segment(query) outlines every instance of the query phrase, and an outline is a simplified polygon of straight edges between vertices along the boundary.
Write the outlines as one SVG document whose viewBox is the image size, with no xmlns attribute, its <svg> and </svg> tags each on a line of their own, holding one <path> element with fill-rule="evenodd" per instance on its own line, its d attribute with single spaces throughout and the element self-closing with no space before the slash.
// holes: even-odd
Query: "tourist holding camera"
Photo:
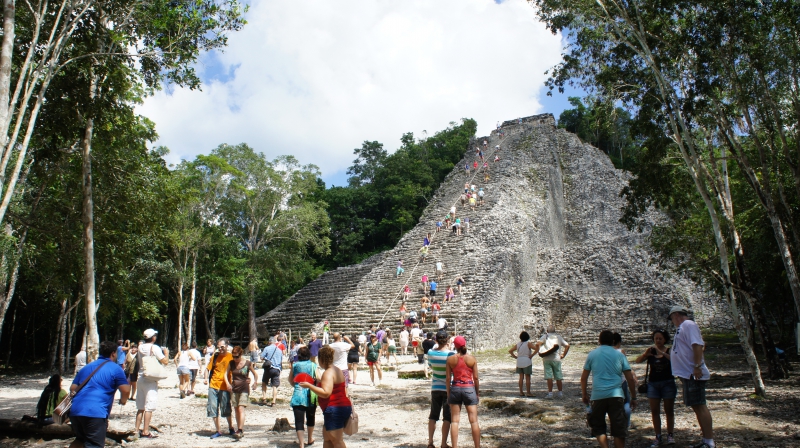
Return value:
<svg viewBox="0 0 800 448">
<path fill-rule="evenodd" d="M 662 445 L 674 445 L 675 441 L 673 437 L 674 425 L 674 404 L 677 393 L 677 386 L 672 371 L 670 349 L 665 344 L 669 342 L 670 337 L 666 330 L 660 329 L 653 332 L 652 337 L 654 345 L 648 348 L 635 361 L 636 363 L 647 362 L 647 373 L 645 377 L 645 381 L 640 388 L 646 388 L 646 391 L 639 390 L 640 393 L 646 393 L 649 402 L 655 435 L 655 439 L 650 447 L 656 447 Z M 662 432 L 660 411 L 662 399 L 667 422 L 667 437 L 663 439 Z"/>
</svg>

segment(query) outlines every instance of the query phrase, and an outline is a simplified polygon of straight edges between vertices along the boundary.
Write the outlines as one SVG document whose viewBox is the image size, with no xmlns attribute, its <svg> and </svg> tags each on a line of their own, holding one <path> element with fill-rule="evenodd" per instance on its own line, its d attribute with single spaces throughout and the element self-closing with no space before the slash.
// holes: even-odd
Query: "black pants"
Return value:
<svg viewBox="0 0 800 448">
<path fill-rule="evenodd" d="M 79 416 L 70 416 L 72 430 L 75 435 L 77 440 L 83 443 L 85 448 L 103 448 L 105 444 L 106 433 L 108 424 L 108 420 L 103 418 L 98 418 Z"/>
<path fill-rule="evenodd" d="M 318 406 L 312 405 L 308 407 L 304 406 L 293 406 L 293 409 L 295 421 L 295 427 L 296 431 L 305 431 L 304 420 L 304 416 L 307 426 L 313 428 L 315 425 L 315 415 L 317 407 Z"/>
</svg>

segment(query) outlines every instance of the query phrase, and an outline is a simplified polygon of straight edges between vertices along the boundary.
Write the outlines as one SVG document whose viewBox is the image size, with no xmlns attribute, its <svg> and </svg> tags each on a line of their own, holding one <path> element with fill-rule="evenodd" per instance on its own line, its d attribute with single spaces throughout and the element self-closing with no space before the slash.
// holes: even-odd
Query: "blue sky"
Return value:
<svg viewBox="0 0 800 448">
<path fill-rule="evenodd" d="M 480 136 L 489 133 L 497 121 L 544 112 L 558 114 L 568 106 L 567 96 L 580 96 L 576 91 L 547 97 L 544 72 L 560 61 L 561 37 L 552 35 L 535 17 L 533 9 L 523 0 L 408 0 L 401 2 L 365 0 L 304 0 L 300 1 L 264 0 L 252 3 L 244 30 L 231 35 L 226 50 L 203 55 L 197 68 L 204 82 L 201 92 L 178 88 L 160 91 L 137 110 L 155 121 L 161 144 L 171 149 L 167 159 L 171 164 L 206 153 L 222 143 L 247 143 L 270 158 L 293 153 L 302 163 L 317 164 L 327 185 L 344 185 L 353 150 L 365 140 L 380 140 L 388 151 L 395 151 L 404 132 L 433 133 L 464 117 L 478 120 Z"/>
</svg>

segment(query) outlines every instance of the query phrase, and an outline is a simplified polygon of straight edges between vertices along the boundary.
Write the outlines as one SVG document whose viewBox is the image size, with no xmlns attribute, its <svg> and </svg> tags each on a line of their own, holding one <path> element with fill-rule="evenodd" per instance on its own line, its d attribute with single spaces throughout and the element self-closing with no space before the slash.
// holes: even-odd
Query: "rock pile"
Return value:
<svg viewBox="0 0 800 448">
<path fill-rule="evenodd" d="M 653 329 L 666 326 L 665 311 L 673 304 L 687 305 L 705 328 L 730 327 L 720 300 L 685 278 L 680 278 L 657 264 L 647 245 L 648 233 L 631 233 L 619 222 L 623 200 L 618 196 L 630 175 L 614 168 L 607 156 L 570 133 L 557 128 L 551 113 L 503 122 L 501 140 L 497 130 L 475 142 L 489 141 L 486 159 L 492 159 L 494 147 L 500 144 L 500 162 L 490 164 L 491 179 L 487 184 L 477 177 L 468 179 L 460 168 L 475 158 L 472 148 L 444 181 L 415 228 L 408 232 L 394 249 L 375 256 L 362 263 L 326 273 L 258 321 L 263 332 L 290 328 L 294 334 L 304 334 L 321 327 L 322 320 L 330 320 L 332 331 L 360 332 L 372 324 L 396 325 L 402 287 L 408 283 L 412 288 L 411 308 L 417 304 L 422 293 L 420 278 L 424 273 L 432 277 L 436 260 L 445 264 L 445 279 L 440 284 L 439 298 L 459 274 L 467 281 L 462 293 L 441 311 L 453 329 L 467 336 L 472 349 L 492 348 L 512 343 L 522 328 L 538 333 L 551 322 L 569 339 L 593 343 L 599 330 L 608 328 L 620 331 L 628 341 L 646 339 Z M 435 233 L 435 222 L 442 219 L 455 203 L 458 217 L 470 217 L 470 232 L 460 237 L 445 231 L 434 235 L 430 256 L 417 265 L 418 251 L 427 232 Z M 486 204 L 474 211 L 460 205 L 459 198 L 466 180 L 486 189 Z M 407 272 L 395 279 L 395 262 L 402 257 Z"/>
</svg>

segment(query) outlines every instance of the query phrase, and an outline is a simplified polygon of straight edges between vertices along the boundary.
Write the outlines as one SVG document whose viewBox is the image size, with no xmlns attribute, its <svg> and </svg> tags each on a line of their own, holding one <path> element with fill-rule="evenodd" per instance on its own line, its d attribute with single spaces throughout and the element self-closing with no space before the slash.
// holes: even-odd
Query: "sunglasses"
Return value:
<svg viewBox="0 0 800 448">
<path fill-rule="evenodd" d="M 239 356 L 233 356 L 233 359 L 238 359 L 241 357 Z"/>
<path fill-rule="evenodd" d="M 226 346 L 218 346 L 218 349 L 226 349 Z"/>
</svg>

